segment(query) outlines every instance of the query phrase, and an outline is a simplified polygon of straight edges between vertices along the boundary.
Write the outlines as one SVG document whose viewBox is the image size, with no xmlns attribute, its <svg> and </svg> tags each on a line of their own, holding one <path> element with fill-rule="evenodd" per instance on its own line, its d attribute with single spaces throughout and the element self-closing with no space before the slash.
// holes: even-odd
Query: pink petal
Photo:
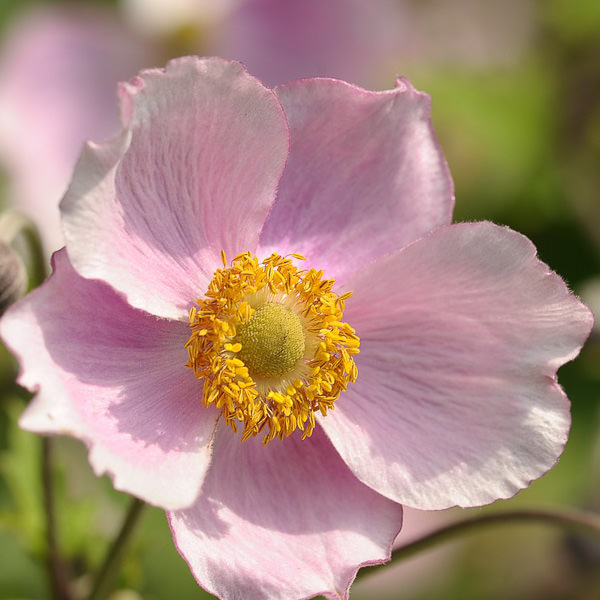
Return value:
<svg viewBox="0 0 600 600">
<path fill-rule="evenodd" d="M 568 290 L 562 280 L 537 259 L 534 246 L 524 237 L 508 229 L 485 223 L 448 226 L 364 270 L 347 284 L 356 292 L 347 305 L 345 319 L 355 327 L 361 338 L 358 381 L 338 400 L 335 411 L 320 422 L 347 464 L 361 480 L 389 498 L 417 508 L 434 509 L 457 505 L 479 505 L 512 495 L 553 466 L 565 445 L 570 423 L 569 402 L 556 382 L 556 369 L 577 355 L 592 325 L 591 313 Z"/>
<path fill-rule="evenodd" d="M 229 258 L 240 252 L 255 249 L 260 228 L 270 207 L 287 155 L 288 135 L 284 115 L 274 94 L 245 72 L 239 64 L 222 60 L 188 57 L 170 62 L 164 71 L 145 71 L 131 83 L 122 87 L 122 107 L 131 137 L 117 153 L 89 144 L 76 169 L 73 182 L 61 206 L 69 255 L 77 271 L 84 277 L 102 279 L 125 294 L 130 304 L 158 316 L 182 318 L 196 297 L 204 293 L 216 267 L 220 265 L 220 251 L 224 250 Z M 101 152 L 112 154 L 111 160 L 105 160 Z"/>
<path fill-rule="evenodd" d="M 395 90 L 383 92 L 368 92 L 340 81 L 312 79 L 295 82 L 277 89 L 290 126 L 291 136 L 290 156 L 280 186 L 277 200 L 261 234 L 262 254 L 273 248 L 280 253 L 297 252 L 306 255 L 311 265 L 325 271 L 327 277 L 341 278 L 382 255 L 399 249 L 437 227 L 450 222 L 453 203 L 452 182 L 444 159 L 434 138 L 429 117 L 430 103 L 427 96 L 414 90 L 406 80 L 399 80 Z"/>
<path fill-rule="evenodd" d="M 303 441 L 297 436 L 263 446 L 258 438 L 243 443 L 228 428 L 219 427 L 215 438 L 214 459 L 200 496 L 192 508 L 170 514 L 171 527 L 179 550 L 188 563 L 196 579 L 205 589 L 223 599 L 239 599 L 297 600 L 322 594 L 329 598 L 347 598 L 348 589 L 360 565 L 382 562 L 388 558 L 392 542 L 400 527 L 402 518 L 401 506 L 385 499 L 359 482 L 344 464 L 318 427 L 312 437 Z"/>
<path fill-rule="evenodd" d="M 85 139 L 93 137 L 105 138 L 118 130 L 119 123 L 115 92 L 117 82 L 136 73 L 144 63 L 153 63 L 152 54 L 147 46 L 135 38 L 108 12 L 96 6 L 70 6 L 38 7 L 28 11 L 7 26 L 0 56 L 0 159 L 10 181 L 8 200 L 35 220 L 41 230 L 47 247 L 53 250 L 65 245 L 59 224 L 58 203 L 68 185 L 77 156 Z"/>
<path fill-rule="evenodd" d="M 105 283 L 81 279 L 72 268 L 65 252 L 55 254 L 55 272 L 46 283 L 8 311 L 1 323 L 2 337 L 19 358 L 22 366 L 19 383 L 37 394 L 23 415 L 20 424 L 29 431 L 72 435 L 84 441 L 90 448 L 90 461 L 97 475 L 107 472 L 113 477 L 115 487 L 164 508 L 180 508 L 190 505 L 196 497 L 211 459 L 211 443 L 217 415 L 200 404 L 201 385 L 186 366 L 187 354 L 184 346 L 187 336 L 187 326 L 176 321 L 161 320 L 130 307 Z"/>
</svg>

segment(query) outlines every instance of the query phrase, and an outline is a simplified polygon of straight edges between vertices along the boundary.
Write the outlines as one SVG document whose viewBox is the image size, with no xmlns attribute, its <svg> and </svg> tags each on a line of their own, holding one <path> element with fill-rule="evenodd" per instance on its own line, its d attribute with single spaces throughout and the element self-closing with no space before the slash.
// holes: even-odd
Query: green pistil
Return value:
<svg viewBox="0 0 600 600">
<path fill-rule="evenodd" d="M 235 341 L 241 343 L 242 349 L 237 355 L 247 366 L 252 376 L 270 377 L 281 376 L 290 372 L 305 352 L 305 338 L 303 326 L 299 318 L 293 311 L 278 303 L 267 303 L 256 310 L 248 322 L 239 327 Z"/>
</svg>

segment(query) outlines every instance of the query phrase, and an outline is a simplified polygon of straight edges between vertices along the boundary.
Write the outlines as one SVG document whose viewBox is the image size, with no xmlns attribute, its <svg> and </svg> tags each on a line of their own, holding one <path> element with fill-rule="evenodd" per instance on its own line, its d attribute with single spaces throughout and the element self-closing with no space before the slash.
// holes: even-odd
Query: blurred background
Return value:
<svg viewBox="0 0 600 600">
<path fill-rule="evenodd" d="M 333 75 L 372 89 L 388 89 L 401 74 L 433 97 L 433 123 L 456 183 L 456 221 L 488 219 L 511 227 L 532 238 L 542 259 L 565 278 L 571 288 L 600 313 L 600 2 L 589 0 L 111 0 L 67 2 L 0 0 L 0 210 L 18 209 L 33 217 L 41 231 L 46 259 L 62 244 L 57 208 L 83 140 L 106 138 L 118 128 L 115 83 L 133 76 L 142 67 L 163 66 L 168 58 L 185 54 L 219 55 L 239 59 L 269 86 L 300 76 Z M 600 599 L 600 544 L 549 526 L 521 524 L 487 529 L 372 574 L 366 568 L 353 587 L 352 600 L 501 599 Z M 16 364 L 0 347 L 0 599 L 49 599 L 44 562 L 44 527 L 40 467 L 40 438 L 19 430 L 16 422 L 29 396 L 14 384 Z M 600 511 L 600 335 L 595 332 L 577 361 L 561 369 L 560 380 L 572 401 L 573 425 L 567 449 L 555 469 L 516 497 L 482 509 L 427 513 L 407 510 L 399 545 L 448 521 L 478 512 L 521 507 L 572 507 Z M 93 477 L 82 445 L 71 439 L 55 440 L 59 541 L 80 590 L 90 586 L 85 574 L 96 568 L 120 524 L 129 499 L 113 490 L 108 480 Z M 175 550 L 163 512 L 149 508 L 137 532 L 112 600 L 180 600 L 210 598 L 197 585 Z M 31 274 L 31 257 L 21 255 Z"/>
</svg>

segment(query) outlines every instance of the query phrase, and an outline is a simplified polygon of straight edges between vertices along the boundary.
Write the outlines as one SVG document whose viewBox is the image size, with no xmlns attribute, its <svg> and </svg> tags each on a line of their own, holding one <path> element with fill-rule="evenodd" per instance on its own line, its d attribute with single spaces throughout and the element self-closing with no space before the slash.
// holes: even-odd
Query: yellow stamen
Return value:
<svg viewBox="0 0 600 600">
<path fill-rule="evenodd" d="M 186 344 L 190 360 L 187 364 L 204 383 L 202 401 L 207 406 L 213 405 L 221 410 L 225 422 L 236 432 L 238 424 L 244 425 L 242 441 L 264 431 L 263 443 L 267 443 L 276 437 L 283 439 L 300 428 L 303 439 L 310 436 L 315 426 L 315 411 L 325 415 L 348 384 L 356 380 L 357 368 L 351 357 L 359 351 L 359 339 L 352 328 L 342 321 L 345 301 L 352 295 L 349 291 L 339 296 L 332 291 L 334 280 L 323 279 L 322 271 L 298 269 L 289 258 L 273 254 L 261 263 L 249 251 L 234 257 L 230 267 L 225 266 L 225 252 L 220 253 L 225 267 L 216 271 L 205 295 L 189 312 L 191 334 Z M 304 260 L 303 255 L 291 254 L 293 258 Z"/>
</svg>

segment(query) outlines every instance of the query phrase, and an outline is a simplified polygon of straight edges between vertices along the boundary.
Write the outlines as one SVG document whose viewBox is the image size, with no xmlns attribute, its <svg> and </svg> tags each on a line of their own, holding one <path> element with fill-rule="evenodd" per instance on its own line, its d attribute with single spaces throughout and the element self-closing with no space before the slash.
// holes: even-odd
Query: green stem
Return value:
<svg viewBox="0 0 600 600">
<path fill-rule="evenodd" d="M 418 539 L 397 548 L 392 553 L 391 560 L 404 560 L 410 558 L 419 553 L 456 538 L 463 534 L 482 529 L 490 525 L 497 525 L 522 522 L 529 523 L 540 523 L 582 532 L 600 539 L 600 516 L 582 511 L 557 509 L 524 509 L 520 510 L 508 510 L 474 515 L 442 527 Z M 364 574 L 371 574 L 386 564 L 382 564 L 368 569 Z"/>
<path fill-rule="evenodd" d="M 43 498 L 46 529 L 45 533 L 48 571 L 50 582 L 52 600 L 71 600 L 68 582 L 67 570 L 58 548 L 56 529 L 54 495 L 52 466 L 52 440 L 47 437 L 42 437 L 41 451 L 42 455 L 41 459 Z"/>
<path fill-rule="evenodd" d="M 143 501 L 133 498 L 120 531 L 116 538 L 108 550 L 102 565 L 96 577 L 93 589 L 87 600 L 103 600 L 111 590 L 115 578 L 117 574 L 126 548 L 145 505 Z"/>
<path fill-rule="evenodd" d="M 52 466 L 52 440 L 47 437 L 42 437 L 41 446 L 41 470 L 45 525 L 47 563 L 52 600 L 71 600 L 66 567 L 58 548 L 55 512 L 55 503 Z M 30 290 L 37 287 L 44 281 L 47 275 L 47 269 L 46 258 L 37 228 L 32 221 L 17 211 L 6 211 L 0 217 L 0 239 L 9 244 L 13 243 L 20 235 L 24 240 L 30 262 L 30 269 L 28 274 Z"/>
</svg>

